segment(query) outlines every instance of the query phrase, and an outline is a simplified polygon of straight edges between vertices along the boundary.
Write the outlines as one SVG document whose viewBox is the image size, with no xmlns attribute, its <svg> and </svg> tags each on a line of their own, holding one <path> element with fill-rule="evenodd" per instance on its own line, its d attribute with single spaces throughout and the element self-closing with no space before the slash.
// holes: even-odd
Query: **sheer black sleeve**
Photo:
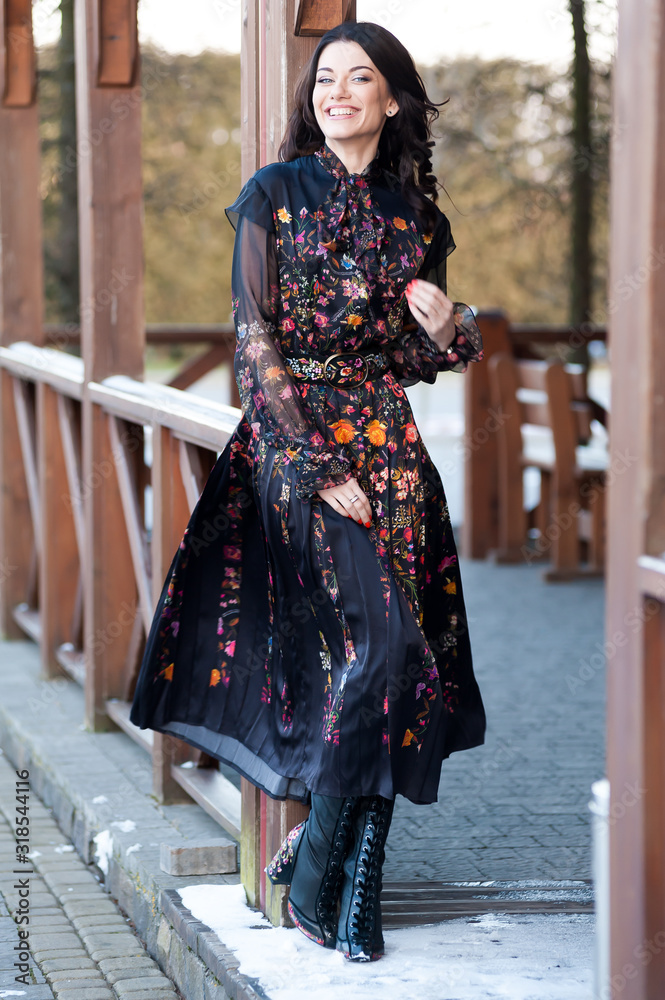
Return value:
<svg viewBox="0 0 665 1000">
<path fill-rule="evenodd" d="M 421 381 L 433 383 L 439 371 L 450 371 L 465 372 L 470 362 L 482 360 L 483 354 L 481 335 L 471 308 L 462 302 L 453 302 L 456 334 L 450 354 L 441 352 L 422 326 L 414 319 L 407 305 L 402 334 L 387 346 L 391 361 L 391 366 L 399 378 L 402 385 L 409 386 Z M 447 257 L 456 247 L 447 217 L 442 214 L 417 278 L 435 283 L 447 295 Z"/>
<path fill-rule="evenodd" d="M 306 412 L 275 338 L 279 297 L 279 277 L 276 238 L 269 204 L 262 203 L 261 196 L 249 202 L 241 196 L 227 212 L 229 218 L 236 226 L 232 271 L 232 301 L 236 332 L 234 367 L 243 412 L 253 429 L 281 450 L 286 451 L 297 470 L 296 495 L 302 499 L 310 498 L 319 490 L 347 481 L 352 474 L 350 462 L 341 449 L 328 445 Z"/>
</svg>

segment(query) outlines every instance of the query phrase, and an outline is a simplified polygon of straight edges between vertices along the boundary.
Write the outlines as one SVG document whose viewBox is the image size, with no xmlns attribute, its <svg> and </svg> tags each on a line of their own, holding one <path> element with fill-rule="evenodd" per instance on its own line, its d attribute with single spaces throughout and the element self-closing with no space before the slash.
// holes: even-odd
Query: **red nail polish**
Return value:
<svg viewBox="0 0 665 1000">
<path fill-rule="evenodd" d="M 370 521 L 366 522 L 365 523 L 365 527 L 369 528 L 372 526 L 372 522 Z"/>
</svg>

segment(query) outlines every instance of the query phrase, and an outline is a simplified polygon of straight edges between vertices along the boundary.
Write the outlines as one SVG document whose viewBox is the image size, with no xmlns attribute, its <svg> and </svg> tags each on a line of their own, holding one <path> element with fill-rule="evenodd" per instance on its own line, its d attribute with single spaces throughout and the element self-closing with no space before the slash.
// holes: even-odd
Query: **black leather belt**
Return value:
<svg viewBox="0 0 665 1000">
<path fill-rule="evenodd" d="M 328 356 L 312 354 L 286 357 L 285 361 L 290 371 L 296 378 L 316 383 L 322 383 L 337 387 L 345 387 L 352 388 L 364 384 L 367 380 L 380 377 L 389 367 L 387 358 L 382 350 L 373 349 L 369 351 L 348 351 L 335 353 Z"/>
</svg>

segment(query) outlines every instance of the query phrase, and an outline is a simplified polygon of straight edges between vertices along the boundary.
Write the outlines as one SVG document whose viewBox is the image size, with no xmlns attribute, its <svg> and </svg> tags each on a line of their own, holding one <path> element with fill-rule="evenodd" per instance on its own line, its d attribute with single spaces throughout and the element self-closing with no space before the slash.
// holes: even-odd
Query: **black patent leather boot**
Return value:
<svg viewBox="0 0 665 1000">
<path fill-rule="evenodd" d="M 395 802 L 380 796 L 361 799 L 354 826 L 354 843 L 345 861 L 336 946 L 351 961 L 376 961 L 384 952 L 380 903 L 383 864 L 385 860 L 385 847 Z"/>
<path fill-rule="evenodd" d="M 337 920 L 337 905 L 342 883 L 344 859 L 352 843 L 355 798 L 337 798 L 312 794 L 312 809 L 301 834 L 294 864 L 292 868 L 288 911 L 294 923 L 304 934 L 317 943 L 328 948 L 336 948 Z"/>
</svg>

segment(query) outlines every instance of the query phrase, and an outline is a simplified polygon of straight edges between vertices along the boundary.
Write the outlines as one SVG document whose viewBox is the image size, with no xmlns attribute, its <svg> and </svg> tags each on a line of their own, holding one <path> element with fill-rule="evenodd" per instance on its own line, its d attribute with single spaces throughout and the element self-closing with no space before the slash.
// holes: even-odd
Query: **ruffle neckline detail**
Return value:
<svg viewBox="0 0 665 1000">
<path fill-rule="evenodd" d="M 378 150 L 373 160 L 360 172 L 350 172 L 341 160 L 325 142 L 314 154 L 323 167 L 337 179 L 345 179 L 347 183 L 356 184 L 360 181 L 366 181 L 374 179 L 380 174 L 381 170 L 379 166 L 379 154 Z"/>
<path fill-rule="evenodd" d="M 359 173 L 350 173 L 336 154 L 325 144 L 314 154 L 318 161 L 335 179 L 324 206 L 318 214 L 318 243 L 321 251 L 342 252 L 348 255 L 364 273 L 369 287 L 373 288 L 377 282 L 385 282 L 387 277 L 382 260 L 382 251 L 386 236 L 386 222 L 373 203 L 370 184 L 381 172 L 378 166 L 378 155 Z"/>
</svg>

